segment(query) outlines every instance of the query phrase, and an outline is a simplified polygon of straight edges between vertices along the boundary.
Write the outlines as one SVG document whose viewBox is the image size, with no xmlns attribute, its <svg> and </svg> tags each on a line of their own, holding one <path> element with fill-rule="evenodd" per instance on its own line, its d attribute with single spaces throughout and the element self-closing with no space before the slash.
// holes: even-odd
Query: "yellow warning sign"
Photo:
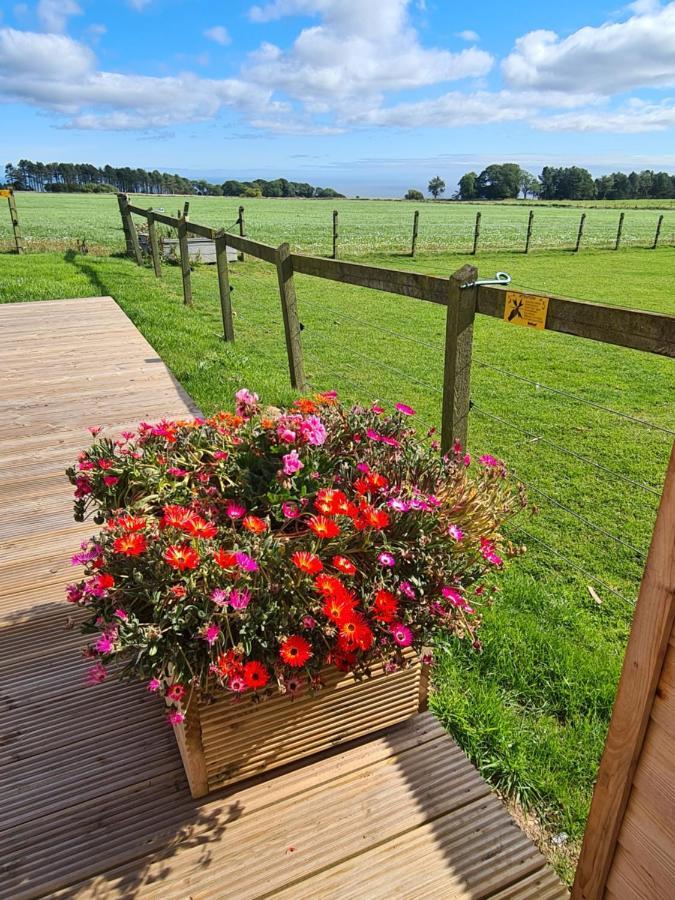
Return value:
<svg viewBox="0 0 675 900">
<path fill-rule="evenodd" d="M 13 194 L 11 189 L 0 189 L 0 197 L 9 197 Z"/>
<path fill-rule="evenodd" d="M 504 320 L 511 324 L 540 329 L 546 329 L 546 322 L 549 298 L 544 296 L 538 296 L 509 291 L 506 295 L 504 314 Z"/>
</svg>

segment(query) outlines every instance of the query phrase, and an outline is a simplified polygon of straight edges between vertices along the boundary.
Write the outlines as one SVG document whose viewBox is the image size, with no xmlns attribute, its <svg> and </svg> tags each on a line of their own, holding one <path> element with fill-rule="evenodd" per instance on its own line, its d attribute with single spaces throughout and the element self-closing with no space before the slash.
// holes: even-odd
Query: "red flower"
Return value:
<svg viewBox="0 0 675 900">
<path fill-rule="evenodd" d="M 108 590 L 114 586 L 114 578 L 111 574 L 107 573 L 99 573 L 95 578 L 96 584 L 100 589 L 104 590 Z"/>
<path fill-rule="evenodd" d="M 250 661 L 243 666 L 243 675 L 247 688 L 257 689 L 265 687 L 269 680 L 269 673 L 265 667 L 259 661 Z"/>
<path fill-rule="evenodd" d="M 220 549 L 214 553 L 213 557 L 216 564 L 222 568 L 228 569 L 235 568 L 237 564 L 236 555 L 235 553 L 230 552 Z"/>
<path fill-rule="evenodd" d="M 267 528 L 267 523 L 262 519 L 253 515 L 247 515 L 242 522 L 244 528 L 253 533 L 258 534 L 264 532 Z"/>
<path fill-rule="evenodd" d="M 398 610 L 398 602 L 395 595 L 385 590 L 379 590 L 375 597 L 373 608 L 373 614 L 375 618 L 386 623 L 391 623 L 397 618 Z"/>
<path fill-rule="evenodd" d="M 355 565 L 347 558 L 341 555 L 337 555 L 332 558 L 332 565 L 341 572 L 348 575 L 354 575 L 357 570 Z"/>
<path fill-rule="evenodd" d="M 303 551 L 296 551 L 290 559 L 296 567 L 307 574 L 314 575 L 322 571 L 323 565 L 319 557 L 311 553 Z"/>
<path fill-rule="evenodd" d="M 168 527 L 172 527 L 184 530 L 190 527 L 191 523 L 196 517 L 194 512 L 185 507 L 178 505 L 171 505 L 163 508 L 163 517 L 160 522 L 160 527 L 164 528 Z"/>
<path fill-rule="evenodd" d="M 363 650 L 369 649 L 372 645 L 374 638 L 372 631 L 363 617 L 357 614 L 352 614 L 351 616 L 342 620 L 339 624 L 339 639 L 340 645 L 352 649 L 356 647 Z"/>
<path fill-rule="evenodd" d="M 348 595 L 337 597 L 328 597 L 325 601 L 322 610 L 326 617 L 337 623 L 339 623 L 352 614 L 357 603 L 357 599 Z"/>
<path fill-rule="evenodd" d="M 199 516 L 195 516 L 186 520 L 183 530 L 190 535 L 197 538 L 208 539 L 215 537 L 217 533 L 216 526 L 208 522 Z"/>
<path fill-rule="evenodd" d="M 361 512 L 359 516 L 359 521 L 356 523 L 358 528 L 370 527 L 379 530 L 386 528 L 390 523 L 390 518 L 387 512 L 383 510 L 377 510 L 367 505 Z"/>
<path fill-rule="evenodd" d="M 347 501 L 346 495 L 341 490 L 327 489 L 318 490 L 315 506 L 320 513 L 327 515 L 333 515 L 338 513 Z"/>
<path fill-rule="evenodd" d="M 175 702 L 180 702 L 186 693 L 186 689 L 183 685 L 178 683 L 173 683 L 175 684 L 170 685 L 166 691 L 166 696 L 171 700 Z"/>
<path fill-rule="evenodd" d="M 168 565 L 181 571 L 196 569 L 200 562 L 200 557 L 198 553 L 188 545 L 170 545 L 163 556 Z"/>
<path fill-rule="evenodd" d="M 110 519 L 106 525 L 110 528 L 120 527 L 127 532 L 137 532 L 144 529 L 146 525 L 146 520 L 143 518 L 129 515 L 125 515 L 121 517 Z"/>
<path fill-rule="evenodd" d="M 325 516 L 321 515 L 312 519 L 309 523 L 309 527 L 317 537 L 324 539 L 328 539 L 336 537 L 340 534 L 340 527 L 332 520 Z"/>
<path fill-rule="evenodd" d="M 301 667 L 307 662 L 312 655 L 311 645 L 305 639 L 297 635 L 288 638 L 281 644 L 280 651 L 280 655 L 283 662 L 292 667 Z"/>
<path fill-rule="evenodd" d="M 142 534 L 132 532 L 124 534 L 116 539 L 113 544 L 114 551 L 121 554 L 129 556 L 137 556 L 143 553 L 147 548 L 146 537 Z"/>
<path fill-rule="evenodd" d="M 315 585 L 318 592 L 324 597 L 331 596 L 338 596 L 346 592 L 346 588 L 338 577 L 327 573 L 319 574 L 315 581 Z"/>
<path fill-rule="evenodd" d="M 219 656 L 214 667 L 218 674 L 225 678 L 235 675 L 241 675 L 244 667 L 242 666 L 241 655 L 230 649 L 226 653 Z"/>
</svg>

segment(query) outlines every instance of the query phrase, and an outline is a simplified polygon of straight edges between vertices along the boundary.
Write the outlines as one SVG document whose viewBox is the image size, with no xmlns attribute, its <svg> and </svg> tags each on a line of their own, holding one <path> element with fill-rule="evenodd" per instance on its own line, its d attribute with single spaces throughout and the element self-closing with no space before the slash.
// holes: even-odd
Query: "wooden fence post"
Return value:
<svg viewBox="0 0 675 900">
<path fill-rule="evenodd" d="M 147 218 L 150 248 L 155 276 L 161 279 L 162 275 L 160 249 L 158 240 L 155 220 L 152 212 L 148 212 Z"/>
<path fill-rule="evenodd" d="M 618 250 L 620 245 L 622 233 L 625 214 L 624 212 L 621 212 L 619 219 L 618 227 L 614 249 L 614 250 Z"/>
<path fill-rule="evenodd" d="M 180 261 L 182 276 L 184 303 L 186 305 L 191 306 L 193 302 L 192 298 L 191 277 L 191 273 L 189 255 L 189 247 L 187 235 L 187 225 L 185 221 L 181 220 L 177 228 L 180 253 Z"/>
<path fill-rule="evenodd" d="M 585 225 L 586 214 L 584 211 L 581 215 L 577 237 L 574 253 L 579 252 L 580 247 Z"/>
<path fill-rule="evenodd" d="M 332 258 L 337 260 L 338 251 L 337 249 L 338 245 L 338 211 L 334 209 L 332 217 Z"/>
<path fill-rule="evenodd" d="M 185 201 L 183 207 L 182 218 L 186 220 L 186 222 L 189 218 L 189 211 L 190 203 L 189 201 Z"/>
<path fill-rule="evenodd" d="M 534 211 L 530 210 L 527 229 L 525 246 L 524 253 L 528 254 L 529 250 L 532 232 L 534 215 Z"/>
<path fill-rule="evenodd" d="M 304 391 L 306 387 L 300 337 L 300 325 L 297 313 L 297 300 L 293 278 L 293 270 L 289 243 L 284 243 L 277 248 L 276 254 L 277 258 L 276 262 L 279 288 L 282 310 L 291 384 L 297 391 Z"/>
<path fill-rule="evenodd" d="M 474 237 L 473 244 L 472 255 L 476 256 L 480 234 L 481 213 L 479 210 L 476 214 Z"/>
<path fill-rule="evenodd" d="M 8 203 L 17 254 L 22 254 L 25 250 L 19 222 L 17 206 L 13 190 L 11 188 L 8 197 Z"/>
<path fill-rule="evenodd" d="M 246 237 L 245 230 L 244 207 L 239 205 L 238 214 L 239 233 L 241 237 Z M 239 256 L 239 261 L 244 261 L 245 257 L 244 253 L 240 251 Z"/>
<path fill-rule="evenodd" d="M 412 234 L 411 253 L 410 252 L 411 257 L 415 257 L 418 236 L 419 214 L 419 210 L 415 210 L 414 214 Z"/>
<path fill-rule="evenodd" d="M 468 428 L 468 418 L 470 406 L 470 378 L 473 332 L 476 302 L 476 288 L 463 288 L 462 286 L 477 281 L 477 267 L 466 265 L 450 277 L 447 302 L 442 412 L 441 453 L 447 453 L 456 439 L 466 447 Z"/>
<path fill-rule="evenodd" d="M 225 342 L 234 342 L 234 332 L 231 299 L 231 289 L 229 281 L 229 271 L 227 257 L 227 246 L 225 233 L 221 232 L 216 237 L 215 241 L 217 270 L 220 301 Z"/>
<path fill-rule="evenodd" d="M 133 256 L 139 266 L 143 264 L 143 259 L 136 229 L 129 206 L 127 195 L 120 192 L 117 196 L 121 215 L 127 248 L 127 253 Z"/>
<path fill-rule="evenodd" d="M 652 247 L 652 249 L 656 249 L 658 244 L 664 216 L 665 215 L 661 214 L 658 220 L 656 230 Z"/>
</svg>

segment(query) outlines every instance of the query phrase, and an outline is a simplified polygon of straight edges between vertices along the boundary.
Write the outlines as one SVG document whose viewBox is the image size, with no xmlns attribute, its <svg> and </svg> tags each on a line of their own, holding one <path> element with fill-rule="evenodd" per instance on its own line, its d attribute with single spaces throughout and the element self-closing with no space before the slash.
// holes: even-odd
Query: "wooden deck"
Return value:
<svg viewBox="0 0 675 900">
<path fill-rule="evenodd" d="M 66 897 L 249 898 L 485 898 L 545 900 L 568 896 L 535 848 L 519 830 L 458 748 L 428 713 L 370 739 L 195 801 L 190 797 L 173 736 L 155 699 L 140 687 L 109 682 L 91 687 L 83 681 L 87 665 L 77 652 L 84 640 L 67 622 L 73 611 L 63 600 L 63 587 L 72 576 L 68 559 L 93 526 L 71 521 L 71 491 L 62 470 L 90 440 L 86 426 L 101 424 L 115 432 L 142 419 L 182 415 L 196 410 L 158 357 L 111 298 L 0 305 L 0 715 L 0 898 Z"/>
</svg>

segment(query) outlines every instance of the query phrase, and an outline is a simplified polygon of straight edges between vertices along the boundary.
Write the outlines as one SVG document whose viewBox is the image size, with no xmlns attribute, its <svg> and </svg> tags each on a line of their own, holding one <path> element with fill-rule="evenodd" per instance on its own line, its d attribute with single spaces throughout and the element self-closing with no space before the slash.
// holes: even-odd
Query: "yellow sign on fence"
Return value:
<svg viewBox="0 0 675 900">
<path fill-rule="evenodd" d="M 9 198 L 12 194 L 12 190 L 10 189 L 0 189 L 0 197 L 4 197 Z"/>
<path fill-rule="evenodd" d="M 549 298 L 544 296 L 538 296 L 509 291 L 506 295 L 504 314 L 503 319 L 511 324 L 534 328 L 542 330 L 546 328 L 546 322 Z"/>
</svg>

